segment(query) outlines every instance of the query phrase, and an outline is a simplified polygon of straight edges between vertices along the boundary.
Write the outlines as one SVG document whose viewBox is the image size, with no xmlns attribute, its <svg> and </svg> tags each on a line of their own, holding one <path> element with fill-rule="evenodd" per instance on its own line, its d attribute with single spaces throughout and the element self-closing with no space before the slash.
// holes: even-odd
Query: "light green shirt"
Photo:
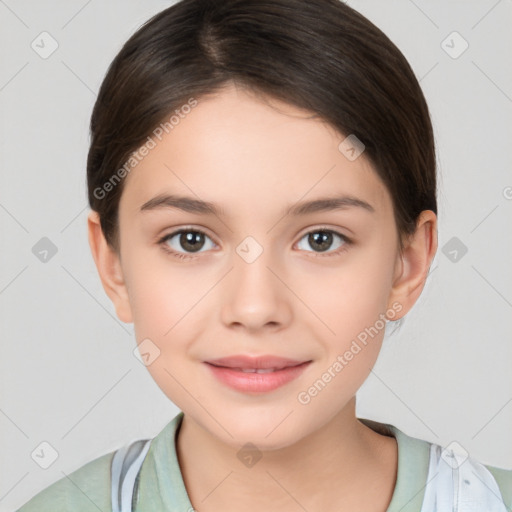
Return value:
<svg viewBox="0 0 512 512">
<path fill-rule="evenodd" d="M 183 416 L 183 412 L 179 412 L 152 441 L 140 472 L 139 495 L 136 512 L 192 512 L 193 508 L 188 496 L 179 466 L 176 450 L 176 438 Z M 111 511 L 111 463 L 114 452 L 110 452 L 86 464 L 69 475 L 59 480 L 40 492 L 18 510 L 18 512 L 86 512 Z M 359 420 L 376 432 L 395 437 L 398 445 L 398 466 L 397 479 L 392 499 L 386 512 L 420 512 L 424 496 L 429 464 L 430 442 L 408 436 L 392 425 L 380 423 L 369 419 L 359 418 Z M 512 510 L 512 471 L 486 465 L 496 480 L 508 510 Z"/>
</svg>

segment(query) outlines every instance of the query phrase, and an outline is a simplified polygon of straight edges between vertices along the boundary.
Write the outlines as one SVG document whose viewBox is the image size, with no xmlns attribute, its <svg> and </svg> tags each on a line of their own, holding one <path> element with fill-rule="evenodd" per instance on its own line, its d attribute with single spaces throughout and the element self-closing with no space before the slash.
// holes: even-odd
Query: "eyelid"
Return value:
<svg viewBox="0 0 512 512">
<path fill-rule="evenodd" d="M 217 245 L 219 245 L 215 241 L 215 237 L 205 228 L 201 227 L 197 227 L 192 225 L 183 225 L 183 226 L 172 228 L 166 233 L 157 237 L 157 242 L 160 242 L 165 239 L 168 239 L 182 232 L 186 232 L 190 231 L 197 232 L 201 233 L 208 237 Z"/>
<path fill-rule="evenodd" d="M 343 228 L 336 226 L 332 226 L 325 224 L 315 224 L 308 227 L 301 231 L 300 238 L 301 239 L 307 234 L 313 232 L 322 231 L 326 231 L 335 233 L 344 238 L 350 241 L 351 237 L 348 235 L 346 235 L 342 232 Z"/>
</svg>

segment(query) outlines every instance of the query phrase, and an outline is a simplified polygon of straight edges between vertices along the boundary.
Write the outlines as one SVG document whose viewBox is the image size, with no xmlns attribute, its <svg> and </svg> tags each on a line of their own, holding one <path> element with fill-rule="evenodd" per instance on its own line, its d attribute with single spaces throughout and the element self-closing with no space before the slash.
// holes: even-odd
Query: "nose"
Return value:
<svg viewBox="0 0 512 512">
<path fill-rule="evenodd" d="M 221 317 L 224 324 L 232 328 L 245 329 L 253 333 L 263 329 L 279 330 L 284 328 L 290 323 L 292 316 L 292 307 L 291 300 L 293 296 L 286 284 L 286 276 L 280 271 L 281 267 L 271 260 L 269 251 L 264 250 L 258 255 L 250 243 L 245 247 L 241 244 L 233 258 L 233 267 L 222 289 L 220 300 L 222 301 Z M 243 251 L 248 247 L 249 251 Z"/>
</svg>

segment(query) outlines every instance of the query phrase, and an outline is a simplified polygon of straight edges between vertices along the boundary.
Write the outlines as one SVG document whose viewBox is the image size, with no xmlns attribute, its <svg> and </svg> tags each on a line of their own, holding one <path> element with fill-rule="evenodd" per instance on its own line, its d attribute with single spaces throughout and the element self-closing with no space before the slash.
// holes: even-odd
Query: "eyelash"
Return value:
<svg viewBox="0 0 512 512">
<path fill-rule="evenodd" d="M 170 248 L 166 242 L 170 239 L 179 234 L 188 232 L 199 233 L 211 239 L 207 233 L 200 229 L 196 228 L 182 228 L 164 236 L 156 242 L 161 246 L 164 251 L 172 256 L 181 260 L 186 260 L 195 259 L 197 255 L 192 255 L 190 254 L 177 252 Z M 340 237 L 344 243 L 341 247 L 334 251 L 323 254 L 313 251 L 305 251 L 314 253 L 314 257 L 329 257 L 338 255 L 346 251 L 348 247 L 354 242 L 344 235 L 334 230 L 324 227 L 320 227 L 307 232 L 301 237 L 299 241 L 308 235 L 314 233 L 322 232 L 327 233 L 331 233 Z"/>
</svg>

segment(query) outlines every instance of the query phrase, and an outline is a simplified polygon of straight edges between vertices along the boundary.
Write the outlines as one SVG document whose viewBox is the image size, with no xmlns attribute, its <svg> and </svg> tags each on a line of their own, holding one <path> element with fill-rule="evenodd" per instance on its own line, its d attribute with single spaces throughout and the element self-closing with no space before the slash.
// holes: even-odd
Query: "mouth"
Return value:
<svg viewBox="0 0 512 512">
<path fill-rule="evenodd" d="M 258 357 L 248 356 L 233 356 L 227 358 L 205 361 L 211 372 L 220 382 L 235 390 L 247 393 L 262 393 L 272 391 L 290 382 L 300 376 L 312 360 L 303 361 L 271 356 L 262 356 Z"/>
</svg>

